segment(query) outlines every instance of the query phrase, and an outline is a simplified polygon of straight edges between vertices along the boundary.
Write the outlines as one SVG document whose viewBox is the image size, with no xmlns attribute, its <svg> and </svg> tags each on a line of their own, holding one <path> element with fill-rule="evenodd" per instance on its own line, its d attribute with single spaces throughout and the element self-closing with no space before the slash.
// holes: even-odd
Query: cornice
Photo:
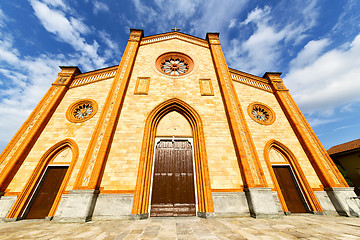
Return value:
<svg viewBox="0 0 360 240">
<path fill-rule="evenodd" d="M 114 77 L 118 66 L 112 66 L 114 67 L 110 67 L 93 71 L 77 75 L 70 86 L 70 88 L 78 87 L 81 86 L 89 84 L 95 82 L 107 79 Z"/>
<path fill-rule="evenodd" d="M 173 39 L 177 39 L 181 40 L 198 45 L 204 47 L 209 48 L 208 41 L 205 40 L 200 38 L 189 35 L 179 32 L 169 32 L 167 33 L 166 33 L 155 35 L 150 36 L 142 38 L 140 45 L 145 45 L 159 42 Z"/>
<path fill-rule="evenodd" d="M 233 69 L 229 68 L 229 70 L 232 80 L 238 82 L 257 88 L 268 92 L 273 92 L 269 84 L 267 79 L 265 79 L 246 73 Z"/>
</svg>

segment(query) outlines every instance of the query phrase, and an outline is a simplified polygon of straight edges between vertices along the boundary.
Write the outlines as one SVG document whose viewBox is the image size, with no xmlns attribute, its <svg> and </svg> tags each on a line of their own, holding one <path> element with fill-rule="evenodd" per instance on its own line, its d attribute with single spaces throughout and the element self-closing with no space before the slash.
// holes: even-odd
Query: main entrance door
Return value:
<svg viewBox="0 0 360 240">
<path fill-rule="evenodd" d="M 47 217 L 50 210 L 58 193 L 60 187 L 62 183 L 68 168 L 67 166 L 57 166 L 55 167 L 49 166 L 41 180 L 37 188 L 29 205 L 28 211 L 26 215 L 26 219 L 41 219 Z"/>
<path fill-rule="evenodd" d="M 196 216 L 195 200 L 194 177 L 193 169 L 192 150 L 191 143 L 186 140 L 177 140 L 173 141 L 169 140 L 162 140 L 156 145 L 153 181 L 150 216 Z"/>
<path fill-rule="evenodd" d="M 292 173 L 290 167 L 288 166 L 273 166 L 273 169 L 276 176 L 276 178 L 289 211 L 293 213 L 306 213 L 307 211 L 305 207 L 305 203 L 300 190 L 296 182 L 295 177 Z"/>
</svg>

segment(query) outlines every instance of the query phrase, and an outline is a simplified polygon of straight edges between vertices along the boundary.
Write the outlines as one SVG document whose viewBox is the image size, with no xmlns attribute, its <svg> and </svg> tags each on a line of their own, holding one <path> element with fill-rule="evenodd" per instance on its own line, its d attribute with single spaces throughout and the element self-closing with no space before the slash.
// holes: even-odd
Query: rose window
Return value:
<svg viewBox="0 0 360 240">
<path fill-rule="evenodd" d="M 273 110 L 268 106 L 267 106 L 264 104 L 255 102 L 255 103 L 250 104 L 248 107 L 248 113 L 251 118 L 258 123 L 265 125 L 269 125 L 272 124 L 275 120 L 275 114 Z"/>
<path fill-rule="evenodd" d="M 94 100 L 88 99 L 84 99 L 75 102 L 71 104 L 66 113 L 66 118 L 71 122 L 77 123 L 86 121 L 87 120 L 91 118 L 96 114 L 97 110 L 97 104 Z"/>
<path fill-rule="evenodd" d="M 255 106 L 252 111 L 252 115 L 257 119 L 261 121 L 265 121 L 269 119 L 269 113 L 263 108 L 256 106 Z"/>
<path fill-rule="evenodd" d="M 175 52 L 171 52 L 169 53 L 165 53 L 158 57 L 155 63 L 156 68 L 162 73 L 167 75 L 174 76 L 179 76 L 184 75 L 190 72 L 193 68 L 194 64 L 191 58 L 188 56 L 182 53 Z"/>
<path fill-rule="evenodd" d="M 87 103 L 88 104 L 84 103 L 75 108 L 73 114 L 75 118 L 79 119 L 83 119 L 84 117 L 88 117 L 93 112 L 93 108 L 91 104 Z"/>
<path fill-rule="evenodd" d="M 165 73 L 171 75 L 178 75 L 185 74 L 188 69 L 188 65 L 184 60 L 180 60 L 179 58 L 174 59 L 172 58 L 168 60 L 166 60 L 162 63 L 160 64 L 162 65 L 161 68 L 164 72 Z"/>
</svg>

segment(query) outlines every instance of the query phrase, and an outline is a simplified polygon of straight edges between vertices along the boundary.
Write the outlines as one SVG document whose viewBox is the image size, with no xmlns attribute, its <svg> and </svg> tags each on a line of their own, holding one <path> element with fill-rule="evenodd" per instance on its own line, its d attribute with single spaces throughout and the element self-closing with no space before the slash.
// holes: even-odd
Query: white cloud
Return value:
<svg viewBox="0 0 360 240">
<path fill-rule="evenodd" d="M 7 17 L 1 9 L 0 10 L 0 27 L 3 27 L 4 26 L 6 21 L 7 21 Z"/>
<path fill-rule="evenodd" d="M 246 0 L 233 0 L 221 1 L 221 3 L 216 0 L 208 0 L 205 5 L 203 1 L 198 3 L 198 9 L 195 14 L 195 19 L 190 19 L 191 23 L 191 33 L 196 34 L 200 36 L 205 36 L 205 32 L 222 32 L 222 42 L 228 42 L 228 38 L 222 30 L 228 27 L 230 23 L 236 19 L 240 13 L 244 11 L 246 4 L 250 1 Z"/>
<path fill-rule="evenodd" d="M 273 9 L 268 6 L 261 8 L 257 7 L 250 12 L 245 20 L 239 23 L 239 30 L 246 28 L 253 31 L 249 38 L 243 41 L 239 38 L 235 38 L 230 41 L 230 45 L 225 52 L 228 62 L 231 67 L 237 68 L 257 75 L 261 75 L 267 71 L 278 71 L 282 58 L 282 54 L 289 54 L 284 52 L 287 45 L 295 45 L 299 43 L 305 38 L 307 30 L 315 24 L 318 13 L 316 6 L 317 0 L 306 5 L 299 9 L 301 17 L 297 17 L 293 19 L 288 19 L 279 21 L 271 16 L 275 14 Z"/>
<path fill-rule="evenodd" d="M 346 2 L 342 4 L 343 8 L 343 10 L 340 16 L 338 17 L 336 25 L 333 27 L 332 32 L 337 33 L 339 33 L 347 37 L 352 35 L 354 29 L 359 29 L 360 23 L 360 16 L 359 12 L 360 6 L 360 1 L 356 0 L 348 0 L 343 2 Z"/>
<path fill-rule="evenodd" d="M 225 52 L 231 66 L 237 68 L 248 71 L 255 74 L 263 73 L 266 70 L 272 69 L 274 65 L 278 60 L 280 53 L 279 49 L 280 47 L 279 43 L 285 39 L 287 35 L 285 30 L 280 31 L 276 31 L 275 27 L 268 25 L 270 9 L 267 5 L 262 9 L 256 8 L 249 13 L 247 19 L 239 25 L 246 25 L 251 23 L 255 23 L 257 29 L 247 40 L 242 42 L 236 38 L 231 41 L 231 46 L 228 51 Z"/>
<path fill-rule="evenodd" d="M 263 24 L 267 23 L 270 18 L 269 17 L 270 12 L 271 8 L 268 6 L 264 6 L 264 8 L 262 9 L 257 7 L 249 13 L 246 20 L 242 23 L 240 24 L 248 24 L 252 22 L 256 23 L 257 24 Z"/>
<path fill-rule="evenodd" d="M 111 62 L 113 65 L 114 54 L 119 54 L 117 61 L 120 57 L 120 51 L 118 46 L 105 31 L 100 31 L 100 40 L 106 44 L 107 49 L 99 53 L 99 46 L 98 42 L 94 41 L 90 44 L 86 42 L 84 35 L 90 35 L 92 28 L 87 25 L 67 8 L 63 1 L 58 0 L 54 1 L 46 0 L 41 1 L 31 0 L 30 2 L 36 15 L 46 30 L 56 36 L 56 40 L 69 44 L 74 48 L 73 52 L 61 54 L 55 54 L 44 52 L 44 54 L 32 56 L 22 54 L 15 46 L 15 38 L 10 32 L 0 31 L 0 115 L 3 116 L 0 120 L 0 150 L 4 148 L 5 146 L 51 85 L 60 70 L 58 66 L 64 65 L 79 66 L 85 71 L 103 67 L 105 62 Z"/>
<path fill-rule="evenodd" d="M 62 0 L 44 0 L 42 1 L 48 5 L 53 6 L 51 7 L 56 7 L 60 8 L 64 10 L 69 10 L 69 8 L 66 3 Z"/>
<path fill-rule="evenodd" d="M 118 59 L 120 58 L 120 53 L 121 53 L 119 47 L 117 43 L 112 40 L 111 39 L 110 35 L 104 31 L 99 31 L 98 34 L 100 38 L 105 44 L 107 46 L 105 52 L 105 57 L 110 57 L 114 55 L 115 55 L 119 56 L 119 57 L 116 58 Z"/>
<path fill-rule="evenodd" d="M 300 68 L 306 66 L 304 65 L 309 65 L 309 63 L 313 63 L 319 56 L 323 51 L 325 47 L 327 47 L 330 43 L 329 39 L 323 39 L 319 40 L 313 40 L 307 43 L 304 47 L 290 63 L 291 68 Z"/>
<path fill-rule="evenodd" d="M 12 39 L 8 37 L 6 37 L 2 40 L 0 40 L 0 61 L 4 61 L 10 64 L 16 64 L 18 60 L 18 57 L 19 53 L 17 50 L 11 51 L 8 50 L 11 49 L 12 43 Z M 5 36 L 1 36 L 0 34 L 1 38 Z"/>
<path fill-rule="evenodd" d="M 295 64 L 284 78 L 289 89 L 293 91 L 293 96 L 303 111 L 310 113 L 324 113 L 328 115 L 334 114 L 334 109 L 350 102 L 360 101 L 360 76 L 360 33 L 352 42 L 326 52 L 311 61 L 307 64 L 303 61 L 300 65 Z M 304 49 L 299 55 L 303 54 L 308 50 Z M 306 46 L 312 45 L 309 42 Z M 303 57 L 299 56 L 295 60 Z"/>
<path fill-rule="evenodd" d="M 100 2 L 96 0 L 97 1 L 93 1 L 93 8 L 94 6 L 93 11 L 96 16 L 100 11 L 108 12 L 109 11 L 109 7 L 105 4 L 106 3 Z"/>
<path fill-rule="evenodd" d="M 154 0 L 155 5 L 146 5 L 144 0 L 132 0 L 136 10 L 138 27 L 151 26 L 151 30 L 157 33 L 166 32 L 170 31 L 170 29 L 176 26 L 184 31 L 197 36 L 204 37 L 206 32 L 220 31 L 223 29 L 228 27 L 230 23 L 236 21 L 237 15 L 243 11 L 248 0 L 231 0 L 223 1 L 220 5 L 218 0 L 209 0 L 205 3 L 200 0 L 166 1 L 168 0 Z"/>
<path fill-rule="evenodd" d="M 331 123 L 336 122 L 342 119 L 336 118 L 318 118 L 308 117 L 307 119 L 309 123 L 312 127 L 316 127 L 317 126 Z"/>
<path fill-rule="evenodd" d="M 36 0 L 31 0 L 31 4 L 35 12 L 35 14 L 39 19 L 46 30 L 54 34 L 59 40 L 69 44 L 77 51 L 81 52 L 86 58 L 82 63 L 86 69 L 90 69 L 104 67 L 105 63 L 105 59 L 98 55 L 98 43 L 95 41 L 91 44 L 86 43 L 86 41 L 82 34 L 86 34 L 90 32 L 88 27 L 80 20 L 73 17 L 69 18 L 71 19 L 66 18 L 65 13 L 59 10 L 52 9 L 46 4 Z"/>
</svg>

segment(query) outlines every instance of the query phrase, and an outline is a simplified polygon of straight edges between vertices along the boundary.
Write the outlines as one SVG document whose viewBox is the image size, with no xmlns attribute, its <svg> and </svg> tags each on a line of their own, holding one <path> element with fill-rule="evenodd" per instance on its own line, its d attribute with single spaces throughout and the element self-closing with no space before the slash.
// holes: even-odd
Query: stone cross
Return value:
<svg viewBox="0 0 360 240">
<path fill-rule="evenodd" d="M 180 29 L 176 27 L 171 29 L 171 30 L 176 31 L 174 32 L 179 31 L 182 29 Z"/>
</svg>

